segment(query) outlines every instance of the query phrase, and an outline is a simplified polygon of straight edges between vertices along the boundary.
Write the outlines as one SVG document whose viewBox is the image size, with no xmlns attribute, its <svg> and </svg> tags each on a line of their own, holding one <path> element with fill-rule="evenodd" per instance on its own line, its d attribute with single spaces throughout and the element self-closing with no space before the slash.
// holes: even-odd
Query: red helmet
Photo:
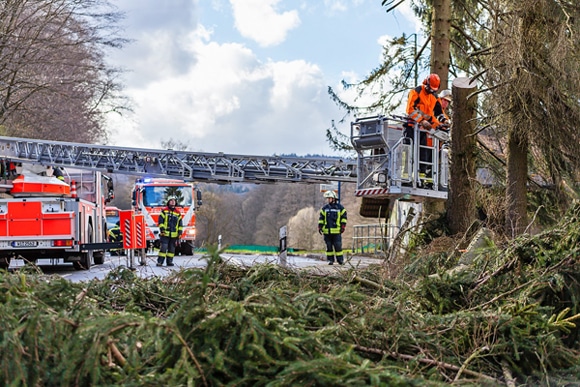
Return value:
<svg viewBox="0 0 580 387">
<path fill-rule="evenodd" d="M 440 77 L 436 74 L 431 74 L 427 76 L 423 82 L 423 84 L 434 92 L 438 90 L 440 86 Z"/>
</svg>

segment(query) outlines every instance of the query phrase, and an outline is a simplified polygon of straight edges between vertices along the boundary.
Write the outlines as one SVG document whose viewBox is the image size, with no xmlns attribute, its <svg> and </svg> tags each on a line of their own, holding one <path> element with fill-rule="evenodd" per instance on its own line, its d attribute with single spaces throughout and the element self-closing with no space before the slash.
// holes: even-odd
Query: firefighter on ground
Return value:
<svg viewBox="0 0 580 387">
<path fill-rule="evenodd" d="M 347 219 L 347 213 L 344 207 L 338 201 L 336 193 L 331 190 L 324 192 L 324 196 L 328 201 L 322 208 L 320 212 L 318 227 L 319 233 L 323 235 L 326 246 L 326 257 L 329 265 L 333 265 L 335 260 L 341 265 L 345 264 L 342 249 L 342 234 L 345 230 Z"/>
<path fill-rule="evenodd" d="M 109 230 L 108 231 L 108 236 L 109 242 L 115 243 L 118 242 L 122 242 L 123 238 L 120 227 L 120 221 L 117 221 L 114 227 Z M 117 255 L 121 255 L 122 249 L 113 249 L 112 252 L 113 252 Z"/>
<path fill-rule="evenodd" d="M 166 261 L 167 266 L 173 266 L 173 259 L 175 255 L 175 250 L 182 232 L 183 227 L 182 222 L 182 215 L 176 208 L 177 201 L 175 197 L 172 196 L 167 199 L 167 207 L 161 211 L 158 220 L 158 225 L 160 233 L 160 250 L 158 255 L 157 266 L 162 266 L 166 258 Z"/>
<path fill-rule="evenodd" d="M 443 113 L 442 107 L 437 95 L 440 85 L 440 77 L 436 74 L 430 74 L 424 79 L 423 83 L 410 91 L 407 102 L 406 113 L 410 120 L 405 126 L 405 136 L 414 140 L 414 124 L 418 123 L 423 130 L 420 131 L 419 145 L 428 145 L 427 130 L 438 127 L 442 124 L 446 123 L 447 119 Z M 421 148 L 419 154 L 419 161 L 425 162 L 419 164 L 419 173 L 424 174 L 427 178 L 432 177 L 432 171 L 428 163 L 432 163 L 433 157 L 432 150 Z"/>
</svg>

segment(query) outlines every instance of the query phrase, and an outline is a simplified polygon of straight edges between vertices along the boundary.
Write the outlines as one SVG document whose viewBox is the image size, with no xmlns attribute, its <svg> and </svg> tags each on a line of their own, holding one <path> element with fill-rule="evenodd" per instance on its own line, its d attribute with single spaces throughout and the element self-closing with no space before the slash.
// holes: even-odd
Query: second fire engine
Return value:
<svg viewBox="0 0 580 387">
<path fill-rule="evenodd" d="M 176 198 L 177 202 L 177 208 L 182 214 L 183 232 L 180 238 L 181 243 L 175 251 L 184 255 L 192 255 L 196 236 L 196 208 L 202 204 L 201 192 L 192 184 L 179 179 L 153 178 L 140 178 L 136 180 L 133 192 L 132 204 L 137 213 L 141 213 L 145 216 L 146 228 L 146 236 L 149 247 L 154 246 L 158 247 L 159 241 L 159 229 L 157 225 L 159 214 L 166 207 L 167 198 L 172 196 Z"/>
</svg>

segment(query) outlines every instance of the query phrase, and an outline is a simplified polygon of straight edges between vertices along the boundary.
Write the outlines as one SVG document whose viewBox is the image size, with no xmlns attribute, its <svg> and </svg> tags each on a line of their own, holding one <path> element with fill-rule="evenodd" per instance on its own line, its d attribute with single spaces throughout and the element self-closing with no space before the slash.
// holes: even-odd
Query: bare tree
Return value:
<svg viewBox="0 0 580 387">
<path fill-rule="evenodd" d="M 0 121 L 5 135 L 35 137 L 55 140 L 62 139 L 85 142 L 105 141 L 104 115 L 111 111 L 120 111 L 127 108 L 127 101 L 120 95 L 121 85 L 117 78 L 121 71 L 107 66 L 104 59 L 107 48 L 120 48 L 126 41 L 117 36 L 117 24 L 121 17 L 121 13 L 115 12 L 107 0 L 5 0 L 0 3 Z"/>
<path fill-rule="evenodd" d="M 204 205 L 200 207 L 197 212 L 197 218 L 198 240 L 207 243 L 217 243 L 219 236 L 223 237 L 221 242 L 225 245 L 240 244 L 239 228 L 236 225 L 239 220 L 238 208 L 241 201 L 234 193 L 218 193 L 207 190 L 204 194 Z"/>
<path fill-rule="evenodd" d="M 180 151 L 185 151 L 189 149 L 189 143 L 178 140 L 171 138 L 167 139 L 169 140 L 161 140 L 161 148 L 164 149 Z"/>
<path fill-rule="evenodd" d="M 253 192 L 254 195 L 258 195 L 261 199 L 261 211 L 256 219 L 256 226 L 255 243 L 262 245 L 272 245 L 277 243 L 279 236 L 279 228 L 287 224 L 289 216 L 287 215 L 289 208 L 284 202 L 283 197 L 287 195 L 286 188 L 287 184 L 281 184 L 277 185 L 263 185 Z"/>
</svg>

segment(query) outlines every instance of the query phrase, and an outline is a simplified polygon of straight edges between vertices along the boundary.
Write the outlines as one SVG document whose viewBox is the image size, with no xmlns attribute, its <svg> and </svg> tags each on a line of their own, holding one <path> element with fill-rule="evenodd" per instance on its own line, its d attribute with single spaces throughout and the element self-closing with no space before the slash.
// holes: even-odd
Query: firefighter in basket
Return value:
<svg viewBox="0 0 580 387">
<path fill-rule="evenodd" d="M 436 74 L 430 74 L 424 79 L 423 83 L 410 91 L 407 103 L 406 112 L 410 122 L 404 125 L 405 129 L 405 137 L 411 138 L 415 143 L 414 132 L 414 126 L 416 122 L 421 128 L 418 141 L 421 146 L 419 154 L 419 174 L 428 180 L 432 179 L 433 175 L 433 171 L 431 165 L 433 158 L 433 151 L 425 147 L 429 145 L 427 133 L 433 134 L 432 129 L 442 128 L 447 125 L 448 118 L 444 114 L 437 92 L 440 86 L 440 77 Z"/>
<path fill-rule="evenodd" d="M 452 102 L 452 93 L 450 89 L 445 89 L 439 93 L 438 101 L 442 108 L 442 112 L 438 119 L 439 122 L 443 122 L 435 129 L 437 130 L 431 131 L 431 134 L 436 137 L 443 142 L 448 142 L 450 138 L 449 134 L 449 130 L 451 126 L 450 111 L 450 106 Z"/>
<path fill-rule="evenodd" d="M 172 196 L 167 199 L 167 207 L 162 210 L 158 219 L 158 225 L 160 233 L 160 250 L 158 255 L 157 266 L 163 266 L 165 259 L 167 266 L 174 266 L 173 259 L 174 259 L 176 246 L 179 242 L 183 228 L 182 221 L 182 215 L 176 208 L 177 201 L 175 197 Z"/>
</svg>

